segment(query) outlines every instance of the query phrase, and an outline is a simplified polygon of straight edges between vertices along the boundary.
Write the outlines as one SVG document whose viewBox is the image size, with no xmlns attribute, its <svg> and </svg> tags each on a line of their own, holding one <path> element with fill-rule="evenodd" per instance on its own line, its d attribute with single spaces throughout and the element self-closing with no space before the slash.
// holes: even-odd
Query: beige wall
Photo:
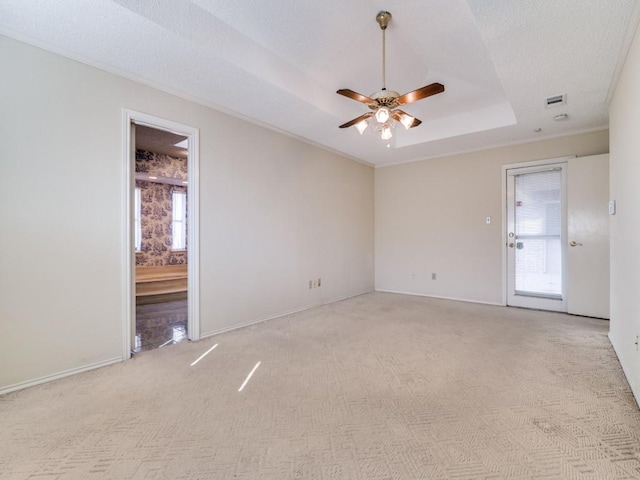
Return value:
<svg viewBox="0 0 640 480">
<path fill-rule="evenodd" d="M 3 112 L 0 121 L 0 193 L 2 234 L 0 238 L 0 389 L 121 358 L 123 311 L 123 166 L 123 107 L 200 128 L 200 215 L 201 331 L 204 335 L 373 289 L 373 169 L 197 104 L 10 39 L 0 36 L 0 103 Z M 322 288 L 308 290 L 308 279 L 322 277 Z"/>
<path fill-rule="evenodd" d="M 376 289 L 498 304 L 502 303 L 502 166 L 508 164 L 570 155 L 585 156 L 608 152 L 608 131 L 591 133 L 429 160 L 403 165 L 377 169 L 375 182 L 376 220 Z M 491 216 L 491 225 L 484 223 L 487 216 Z M 436 272 L 436 280 L 432 280 L 431 274 Z"/>
<path fill-rule="evenodd" d="M 640 83 L 640 33 L 636 31 L 636 35 L 617 86 L 610 108 L 611 141 L 610 168 L 610 196 L 617 201 L 617 212 L 611 219 L 611 314 L 610 337 L 636 398 L 640 404 L 640 353 L 636 344 L 640 329 L 640 127 L 640 105 L 638 87 Z"/>
</svg>

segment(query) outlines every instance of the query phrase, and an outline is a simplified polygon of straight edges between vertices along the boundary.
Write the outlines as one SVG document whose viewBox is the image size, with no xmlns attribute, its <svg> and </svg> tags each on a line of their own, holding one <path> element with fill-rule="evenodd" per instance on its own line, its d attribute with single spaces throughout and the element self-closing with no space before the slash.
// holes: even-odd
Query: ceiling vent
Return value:
<svg viewBox="0 0 640 480">
<path fill-rule="evenodd" d="M 564 105 L 566 104 L 566 94 L 561 94 L 557 95 L 551 96 L 547 98 L 545 103 L 547 108 Z"/>
</svg>

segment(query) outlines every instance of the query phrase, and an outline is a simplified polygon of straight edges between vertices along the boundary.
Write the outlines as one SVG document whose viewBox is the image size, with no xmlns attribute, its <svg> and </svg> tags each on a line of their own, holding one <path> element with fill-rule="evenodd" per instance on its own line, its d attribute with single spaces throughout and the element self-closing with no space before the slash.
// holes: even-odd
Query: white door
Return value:
<svg viewBox="0 0 640 480">
<path fill-rule="evenodd" d="M 575 158 L 568 160 L 567 176 L 568 238 L 569 245 L 567 252 L 568 268 L 567 291 L 568 313 L 609 319 L 609 214 L 608 209 L 609 187 L 609 154 Z"/>
<path fill-rule="evenodd" d="M 565 176 L 566 162 L 531 167 L 511 168 L 506 170 L 507 191 L 507 289 L 507 304 L 513 306 L 567 312 L 566 277 L 566 215 L 567 209 Z"/>
</svg>

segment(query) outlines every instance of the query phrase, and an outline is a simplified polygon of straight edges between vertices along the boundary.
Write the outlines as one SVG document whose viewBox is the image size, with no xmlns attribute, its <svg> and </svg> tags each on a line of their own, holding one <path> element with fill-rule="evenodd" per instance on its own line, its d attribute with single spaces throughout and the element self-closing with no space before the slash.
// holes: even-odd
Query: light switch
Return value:
<svg viewBox="0 0 640 480">
<path fill-rule="evenodd" d="M 487 225 L 491 224 L 491 218 L 490 216 L 486 216 L 485 221 L 485 222 Z"/>
<path fill-rule="evenodd" d="M 614 200 L 610 200 L 609 203 L 609 215 L 615 215 L 616 211 L 616 201 Z"/>
</svg>

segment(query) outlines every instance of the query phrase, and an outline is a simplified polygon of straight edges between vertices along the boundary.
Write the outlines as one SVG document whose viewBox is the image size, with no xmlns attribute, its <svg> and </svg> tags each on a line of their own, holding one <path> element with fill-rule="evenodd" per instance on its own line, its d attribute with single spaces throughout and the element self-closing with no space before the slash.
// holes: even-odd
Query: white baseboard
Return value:
<svg viewBox="0 0 640 480">
<path fill-rule="evenodd" d="M 463 302 L 470 303 L 482 304 L 496 306 L 506 306 L 505 304 L 496 302 L 490 302 L 471 299 L 459 298 L 455 297 L 451 297 L 432 295 L 410 292 L 388 290 L 380 289 L 376 289 L 377 292 L 389 293 L 407 295 L 417 296 L 431 298 Z"/>
<path fill-rule="evenodd" d="M 321 302 L 308 305 L 297 309 L 282 313 L 280 313 L 267 317 L 235 325 L 210 332 L 205 333 L 201 333 L 200 338 L 201 339 L 242 328 L 278 318 L 297 313 L 321 306 L 352 298 L 372 292 L 375 290 L 367 290 L 357 293 Z"/>
<path fill-rule="evenodd" d="M 123 361 L 122 357 L 115 357 L 110 359 L 75 368 L 42 377 L 24 382 L 18 383 L 0 388 L 0 395 L 27 388 L 80 373 L 99 368 Z"/>
<path fill-rule="evenodd" d="M 631 370 L 623 359 L 622 355 L 620 354 L 620 350 L 616 343 L 612 337 L 611 332 L 609 332 L 608 337 L 616 355 L 620 363 L 628 383 L 638 406 L 640 409 L 640 385 L 637 384 L 632 374 Z"/>
</svg>

